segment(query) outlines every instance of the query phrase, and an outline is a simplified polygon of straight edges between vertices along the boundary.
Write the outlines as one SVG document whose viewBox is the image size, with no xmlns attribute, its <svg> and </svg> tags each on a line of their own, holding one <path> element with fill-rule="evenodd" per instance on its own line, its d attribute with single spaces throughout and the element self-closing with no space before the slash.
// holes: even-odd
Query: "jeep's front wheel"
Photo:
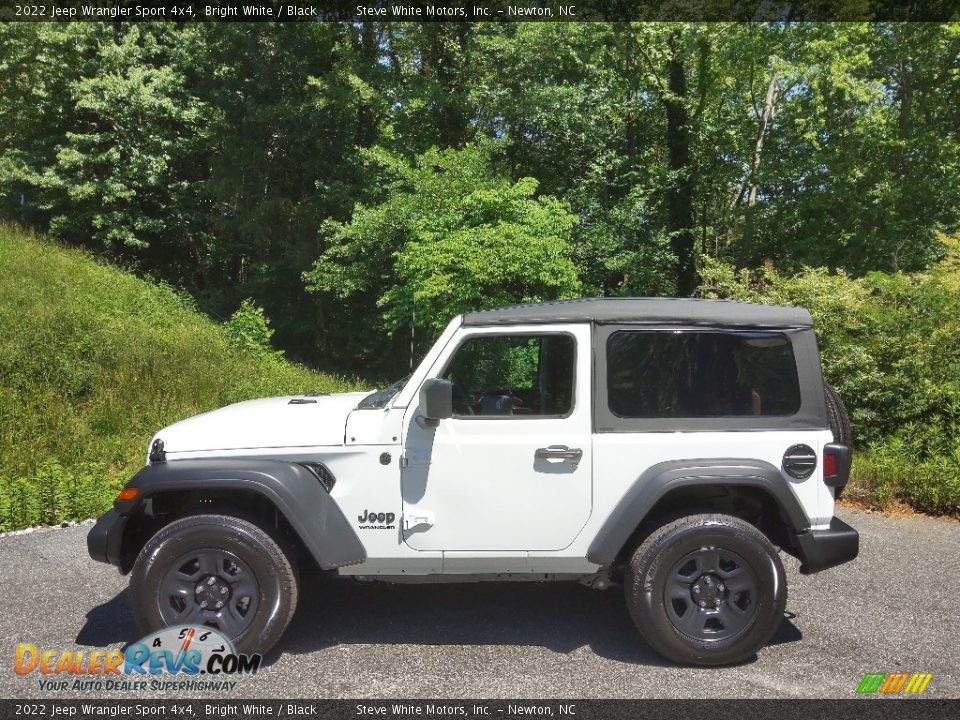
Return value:
<svg viewBox="0 0 960 720">
<path fill-rule="evenodd" d="M 148 541 L 138 556 L 131 575 L 131 610 L 143 634 L 176 625 L 196 625 L 212 627 L 231 639 L 237 652 L 266 653 L 279 640 L 291 619 L 297 604 L 298 584 L 295 569 L 288 556 L 272 536 L 253 523 L 229 515 L 196 515 L 182 518 L 165 526 Z"/>
<path fill-rule="evenodd" d="M 629 611 L 642 636 L 654 650 L 671 660 L 682 664 L 725 665 L 746 661 L 769 641 L 782 621 L 786 600 L 786 581 L 783 567 L 776 550 L 767 538 L 751 524 L 734 517 L 716 513 L 682 517 L 655 530 L 638 548 L 631 559 L 624 583 Z"/>
</svg>

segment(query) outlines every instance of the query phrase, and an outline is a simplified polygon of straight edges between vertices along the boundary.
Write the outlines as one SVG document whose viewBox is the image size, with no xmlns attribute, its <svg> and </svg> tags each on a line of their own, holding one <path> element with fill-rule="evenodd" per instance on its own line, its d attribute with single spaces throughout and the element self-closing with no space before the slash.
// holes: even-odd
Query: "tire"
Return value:
<svg viewBox="0 0 960 720">
<path fill-rule="evenodd" d="M 629 612 L 641 635 L 652 648 L 666 658 L 680 664 L 714 666 L 738 663 L 750 658 L 769 641 L 782 622 L 787 595 L 785 571 L 775 548 L 759 530 L 739 518 L 718 514 L 687 515 L 657 528 L 636 550 L 627 569 L 624 586 Z"/>
<path fill-rule="evenodd" d="M 169 626 L 190 624 L 214 627 L 232 640 L 237 653 L 266 653 L 278 642 L 293 616 L 298 599 L 298 578 L 291 557 L 271 535 L 253 523 L 230 515 L 195 515 L 179 519 L 163 527 L 144 546 L 133 567 L 130 585 L 132 614 L 144 635 Z"/>
<path fill-rule="evenodd" d="M 828 413 L 829 425 L 835 442 L 842 443 L 848 447 L 852 457 L 854 442 L 854 438 L 848 412 L 842 400 L 834 387 L 830 385 L 825 385 L 826 404 Z M 845 487 L 836 487 L 834 491 L 834 500 L 840 499 Z"/>
<path fill-rule="evenodd" d="M 841 443 L 849 447 L 852 451 L 854 443 L 854 438 L 848 412 L 845 405 L 834 387 L 830 385 L 825 385 L 826 402 L 830 427 L 835 442 Z"/>
</svg>

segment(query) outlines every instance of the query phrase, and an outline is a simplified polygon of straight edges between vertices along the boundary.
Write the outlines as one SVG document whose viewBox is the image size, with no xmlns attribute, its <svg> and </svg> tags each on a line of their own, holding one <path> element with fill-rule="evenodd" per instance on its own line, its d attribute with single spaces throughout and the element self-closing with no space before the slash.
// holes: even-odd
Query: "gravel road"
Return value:
<svg viewBox="0 0 960 720">
<path fill-rule="evenodd" d="M 420 586 L 365 585 L 306 577 L 297 614 L 289 631 L 257 675 L 239 678 L 234 695 L 247 698 L 424 697 L 524 698 L 751 697 L 850 697 L 864 672 L 933 672 L 926 696 L 960 698 L 960 650 L 955 633 L 960 582 L 953 574 L 960 559 L 960 523 L 927 518 L 895 518 L 844 509 L 840 515 L 861 532 L 861 556 L 855 562 L 812 576 L 800 576 L 795 560 L 784 555 L 790 582 L 786 617 L 773 642 L 753 662 L 726 669 L 682 669 L 662 662 L 638 637 L 628 617 L 620 589 L 593 591 L 571 583 L 543 584 L 511 583 Z M 0 655 L 0 698 L 50 697 L 39 689 L 37 674 L 21 677 L 11 672 L 15 644 L 29 641 L 46 650 L 112 649 L 139 638 L 126 606 L 126 580 L 112 568 L 89 560 L 84 541 L 89 524 L 0 537 Z M 82 692 L 57 693 L 62 699 L 81 697 Z M 96 693 L 96 697 L 131 697 L 118 693 Z"/>
</svg>

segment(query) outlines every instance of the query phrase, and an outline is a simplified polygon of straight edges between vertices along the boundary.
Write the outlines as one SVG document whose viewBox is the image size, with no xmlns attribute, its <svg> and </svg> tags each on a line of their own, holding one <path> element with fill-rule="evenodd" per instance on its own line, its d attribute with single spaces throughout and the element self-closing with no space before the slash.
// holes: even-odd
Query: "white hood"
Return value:
<svg viewBox="0 0 960 720">
<path fill-rule="evenodd" d="M 257 448 L 280 448 L 344 444 L 346 418 L 350 412 L 367 393 L 359 392 L 312 396 L 284 396 L 245 401 L 189 418 L 165 428 L 155 436 L 164 441 L 164 450 L 169 453 Z"/>
</svg>

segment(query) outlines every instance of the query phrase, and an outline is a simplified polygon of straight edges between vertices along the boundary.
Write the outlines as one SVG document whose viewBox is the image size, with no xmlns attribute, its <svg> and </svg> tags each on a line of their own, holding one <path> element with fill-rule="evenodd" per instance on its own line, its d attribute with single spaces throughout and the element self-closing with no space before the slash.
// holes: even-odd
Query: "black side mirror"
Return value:
<svg viewBox="0 0 960 720">
<path fill-rule="evenodd" d="M 453 387 L 451 382 L 436 378 L 426 380 L 420 388 L 420 410 L 424 417 L 434 425 L 440 420 L 452 417 L 453 411 Z"/>
</svg>

